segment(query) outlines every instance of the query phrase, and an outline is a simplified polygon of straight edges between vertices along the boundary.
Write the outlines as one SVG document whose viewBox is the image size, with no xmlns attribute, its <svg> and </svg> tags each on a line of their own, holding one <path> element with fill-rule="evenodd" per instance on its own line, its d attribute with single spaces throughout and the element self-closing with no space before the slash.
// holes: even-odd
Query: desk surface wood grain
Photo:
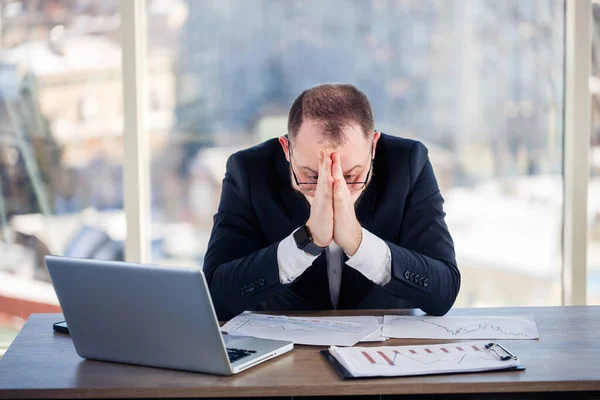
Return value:
<svg viewBox="0 0 600 400">
<path fill-rule="evenodd" d="M 540 333 L 540 340 L 503 340 L 509 349 L 518 354 L 527 371 L 358 380 L 343 381 L 318 352 L 325 347 L 297 346 L 292 352 L 231 377 L 223 377 L 161 369 L 85 360 L 78 356 L 68 335 L 53 332 L 51 324 L 61 319 L 61 314 L 37 314 L 31 316 L 12 345 L 0 361 L 0 398 L 34 398 L 213 397 L 354 395 L 377 394 L 494 393 L 580 391 L 600 391 L 600 307 L 579 307 L 453 309 L 449 315 L 497 315 L 534 314 Z M 415 314 L 412 310 L 378 311 L 360 311 L 322 312 L 302 315 L 354 315 Z M 434 340 L 395 340 L 387 340 L 386 345 L 441 343 Z M 376 347 L 382 343 L 367 344 Z"/>
</svg>

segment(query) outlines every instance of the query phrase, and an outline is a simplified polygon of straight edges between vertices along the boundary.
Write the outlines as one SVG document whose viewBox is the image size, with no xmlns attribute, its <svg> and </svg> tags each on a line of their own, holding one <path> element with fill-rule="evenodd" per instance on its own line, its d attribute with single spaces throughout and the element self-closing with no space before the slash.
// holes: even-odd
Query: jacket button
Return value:
<svg viewBox="0 0 600 400">
<path fill-rule="evenodd" d="M 422 276 L 419 280 L 418 284 L 422 286 L 424 285 L 424 280 L 425 280 Z"/>
<path fill-rule="evenodd" d="M 410 278 L 410 271 L 406 271 L 404 275 L 405 279 L 409 280 Z"/>
<path fill-rule="evenodd" d="M 418 274 L 416 274 L 414 280 L 415 284 L 416 282 L 417 284 L 420 279 L 422 277 Z"/>
<path fill-rule="evenodd" d="M 416 273 L 412 273 L 411 272 L 410 277 L 409 279 L 414 282 L 415 274 Z"/>
<path fill-rule="evenodd" d="M 428 281 L 429 283 L 428 279 L 425 279 L 423 283 L 424 288 L 425 287 L 428 287 Z"/>
<path fill-rule="evenodd" d="M 261 278 L 258 281 L 260 286 L 264 286 L 266 282 L 265 279 Z"/>
</svg>

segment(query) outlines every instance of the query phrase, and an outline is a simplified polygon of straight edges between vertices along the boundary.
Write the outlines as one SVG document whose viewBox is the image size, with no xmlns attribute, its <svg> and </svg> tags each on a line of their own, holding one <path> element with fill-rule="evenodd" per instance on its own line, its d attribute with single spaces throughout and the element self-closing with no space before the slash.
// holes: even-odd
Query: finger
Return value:
<svg viewBox="0 0 600 400">
<path fill-rule="evenodd" d="M 334 197 L 334 202 L 337 204 L 341 204 L 345 203 L 345 201 L 346 197 L 347 197 L 343 187 L 343 180 L 337 179 L 335 179 L 333 187 Z"/>
<path fill-rule="evenodd" d="M 327 166 L 330 161 L 329 157 L 327 157 L 323 151 L 320 151 L 320 161 L 318 174 L 319 178 L 318 180 L 324 182 L 326 181 L 326 176 L 331 174 L 327 174 Z"/>
<path fill-rule="evenodd" d="M 340 156 L 338 152 L 334 153 L 332 158 L 333 158 L 332 174 L 334 178 L 334 179 L 338 179 L 342 180 L 344 179 L 342 169 L 341 167 Z"/>
<path fill-rule="evenodd" d="M 331 158 L 323 153 L 323 159 L 319 170 L 318 187 L 321 186 L 323 190 L 330 192 L 332 189 L 333 181 L 329 179 L 333 176 L 331 176 Z"/>
<path fill-rule="evenodd" d="M 353 207 L 354 201 L 352 195 L 352 193 L 349 188 L 345 180 L 343 179 L 336 179 L 337 184 L 335 185 L 334 192 L 334 196 L 339 208 L 343 204 L 349 207 Z"/>
<path fill-rule="evenodd" d="M 324 195 L 326 199 L 331 200 L 332 200 L 333 196 L 333 191 L 334 181 L 332 177 L 328 176 L 326 179 L 324 191 Z"/>
<path fill-rule="evenodd" d="M 322 192 L 325 186 L 323 180 L 323 174 L 322 174 L 324 162 L 324 158 L 325 156 L 323 151 L 319 151 L 319 163 L 318 174 L 317 183 L 315 191 L 315 196 Z"/>
</svg>

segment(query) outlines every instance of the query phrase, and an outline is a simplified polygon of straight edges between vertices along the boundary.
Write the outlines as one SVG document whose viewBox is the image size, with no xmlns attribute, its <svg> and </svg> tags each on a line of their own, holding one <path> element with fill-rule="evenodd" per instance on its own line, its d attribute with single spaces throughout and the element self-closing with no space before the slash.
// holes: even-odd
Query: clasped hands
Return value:
<svg viewBox="0 0 600 400">
<path fill-rule="evenodd" d="M 333 153 L 327 156 L 323 151 L 319 151 L 320 162 L 317 185 L 313 198 L 307 195 L 307 199 L 311 205 L 310 217 L 306 224 L 311 232 L 315 244 L 322 247 L 326 247 L 333 241 L 342 248 L 348 256 L 353 256 L 360 246 L 362 239 L 362 229 L 356 217 L 353 197 L 343 176 L 339 153 Z"/>
</svg>

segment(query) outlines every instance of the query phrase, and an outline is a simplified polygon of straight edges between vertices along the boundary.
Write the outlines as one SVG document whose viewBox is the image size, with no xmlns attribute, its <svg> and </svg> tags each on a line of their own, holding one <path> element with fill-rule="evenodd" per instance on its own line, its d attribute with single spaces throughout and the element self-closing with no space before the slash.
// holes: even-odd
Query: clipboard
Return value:
<svg viewBox="0 0 600 400">
<path fill-rule="evenodd" d="M 400 378 L 405 376 L 378 376 L 376 375 L 372 376 L 358 377 L 354 376 L 327 350 L 319 351 L 343 380 L 352 379 L 379 378 Z M 488 370 L 476 371 L 478 372 L 466 371 L 438 372 L 414 375 L 409 375 L 413 377 L 418 376 L 440 375 L 457 374 L 483 373 L 498 372 L 521 371 L 526 369 L 521 363 L 520 365 Z M 517 357 L 511 353 L 504 347 L 496 343 L 488 343 L 485 347 L 497 354 L 501 360 L 517 359 Z"/>
</svg>

